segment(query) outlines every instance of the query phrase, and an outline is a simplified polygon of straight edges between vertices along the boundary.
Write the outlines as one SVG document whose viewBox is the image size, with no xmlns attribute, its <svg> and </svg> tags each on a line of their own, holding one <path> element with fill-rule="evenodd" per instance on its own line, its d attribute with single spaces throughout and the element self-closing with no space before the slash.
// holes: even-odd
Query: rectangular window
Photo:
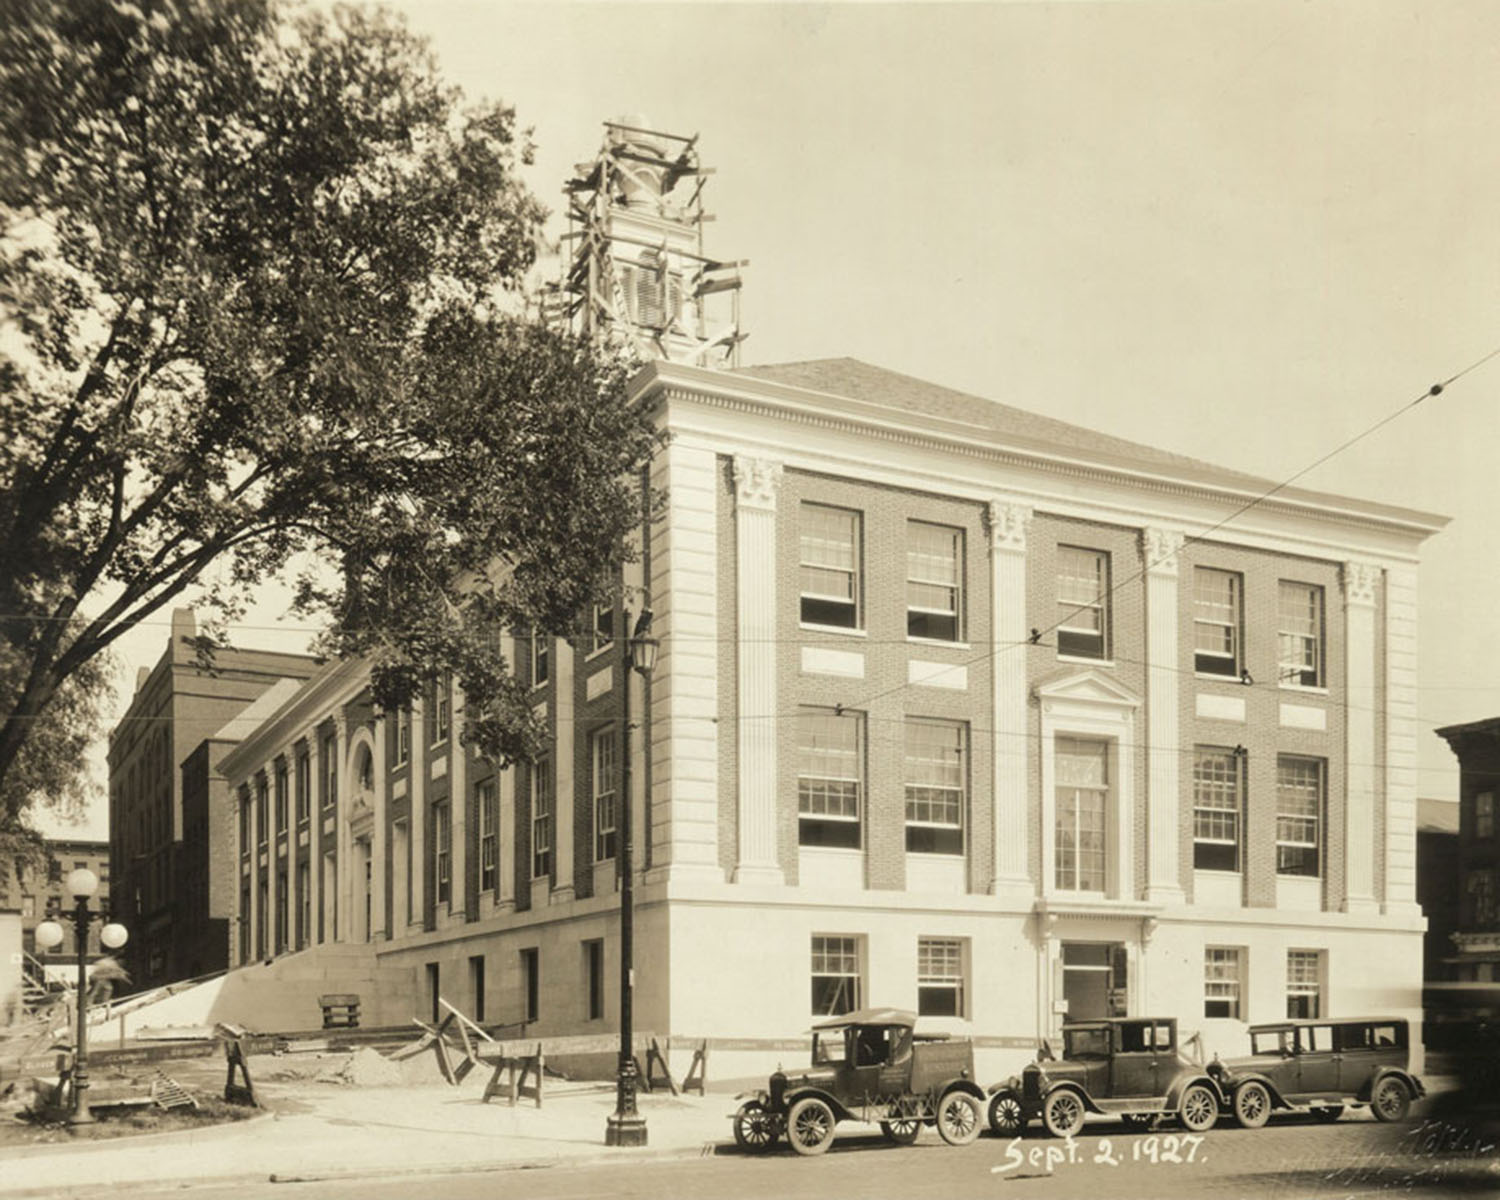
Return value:
<svg viewBox="0 0 1500 1200">
<path fill-rule="evenodd" d="M 553 783 L 550 760 L 543 758 L 534 763 L 531 772 L 532 878 L 550 877 L 552 860 L 551 840 L 552 834 Z"/>
<path fill-rule="evenodd" d="M 1317 1019 L 1322 1016 L 1321 1001 L 1322 952 L 1314 950 L 1295 950 L 1288 950 L 1286 971 L 1287 1017 L 1291 1019 Z"/>
<path fill-rule="evenodd" d="M 412 714 L 409 706 L 404 706 L 396 712 L 396 765 L 403 765 L 409 761 L 411 753 L 411 742 Z"/>
<path fill-rule="evenodd" d="M 533 687 L 542 685 L 549 680 L 551 638 L 540 631 L 533 631 L 530 637 L 530 679 Z"/>
<path fill-rule="evenodd" d="M 310 874 L 309 864 L 304 861 L 297 865 L 297 899 L 298 903 L 297 932 L 297 945 L 299 949 L 308 945 L 310 940 L 311 918 Z"/>
<path fill-rule="evenodd" d="M 863 784 L 863 714 L 817 709 L 802 709 L 797 724 L 799 829 L 799 845 L 859 848 Z"/>
<path fill-rule="evenodd" d="M 1238 871 L 1240 867 L 1240 837 L 1243 790 L 1240 757 L 1230 750 L 1195 746 L 1193 780 L 1194 820 L 1194 867 L 1201 870 Z"/>
<path fill-rule="evenodd" d="M 1239 1019 L 1241 1015 L 1241 952 L 1240 948 L 1206 947 L 1205 952 L 1204 1016 L 1208 1018 L 1228 1018 Z"/>
<path fill-rule="evenodd" d="M 322 758 L 324 777 L 323 807 L 328 808 L 334 807 L 337 801 L 338 783 L 337 743 L 336 736 L 329 736 L 322 741 Z"/>
<path fill-rule="evenodd" d="M 439 680 L 434 689 L 433 724 L 433 743 L 441 743 L 446 741 L 450 735 L 451 719 L 451 685 L 446 676 Z"/>
<path fill-rule="evenodd" d="M 585 993 L 587 1000 L 587 1015 L 589 1020 L 598 1020 L 604 1017 L 604 964 L 603 941 L 598 939 L 583 941 L 585 984 Z"/>
<path fill-rule="evenodd" d="M 811 978 L 812 1012 L 813 1016 L 835 1016 L 854 1011 L 860 1007 L 860 964 L 859 941 L 856 937 L 814 935 L 811 940 Z"/>
<path fill-rule="evenodd" d="M 289 823 L 288 800 L 288 774 L 285 759 L 277 759 L 274 768 L 274 785 L 276 824 L 277 835 L 283 834 L 287 831 Z"/>
<path fill-rule="evenodd" d="M 309 821 L 311 798 L 310 761 L 304 745 L 295 755 L 295 800 L 296 818 L 299 825 L 305 824 Z"/>
<path fill-rule="evenodd" d="M 469 975 L 472 1019 L 481 1025 L 485 1020 L 486 981 L 485 976 L 485 960 L 483 955 L 469 956 Z"/>
<path fill-rule="evenodd" d="M 1055 744 L 1056 806 L 1054 881 L 1058 890 L 1104 892 L 1106 884 L 1106 816 L 1109 799 L 1109 750 L 1107 742 L 1089 739 L 1058 737 Z"/>
<path fill-rule="evenodd" d="M 909 637 L 958 642 L 961 637 L 961 586 L 963 563 L 963 530 L 917 521 L 907 521 L 907 629 Z"/>
<path fill-rule="evenodd" d="M 256 808 L 257 838 L 260 845 L 265 846 L 269 839 L 269 820 L 268 785 L 264 774 L 258 774 L 255 779 L 256 797 Z"/>
<path fill-rule="evenodd" d="M 476 789 L 476 806 L 478 810 L 480 837 L 480 891 L 494 891 L 498 886 L 498 789 L 495 779 L 489 779 L 479 784 Z"/>
<path fill-rule="evenodd" d="M 1279 681 L 1283 686 L 1304 687 L 1323 687 L 1323 589 L 1319 586 L 1281 580 L 1279 584 L 1278 603 L 1278 631 Z"/>
<path fill-rule="evenodd" d="M 1194 571 L 1194 630 L 1195 670 L 1200 673 L 1236 677 L 1241 674 L 1242 580 L 1239 574 L 1198 566 Z"/>
<path fill-rule="evenodd" d="M 1489 839 L 1494 837 L 1495 817 L 1495 800 L 1493 792 L 1482 792 L 1475 795 L 1475 808 L 1474 837 L 1478 839 Z"/>
<path fill-rule="evenodd" d="M 590 737 L 590 753 L 595 836 L 594 857 L 596 863 L 611 860 L 616 856 L 618 814 L 617 810 L 616 739 L 613 727 L 594 732 Z"/>
<path fill-rule="evenodd" d="M 540 973 L 539 950 L 533 947 L 520 950 L 520 962 L 523 985 L 523 1021 L 529 1023 L 537 1021 L 539 1017 Z"/>
<path fill-rule="evenodd" d="M 1060 656 L 1096 659 L 1108 658 L 1109 594 L 1109 554 L 1096 550 L 1060 545 L 1058 549 L 1057 586 L 1057 649 Z"/>
<path fill-rule="evenodd" d="M 911 852 L 953 854 L 962 854 L 964 850 L 964 817 L 966 803 L 965 728 L 960 722 L 908 718 L 905 725 L 904 777 L 906 816 L 906 849 Z"/>
<path fill-rule="evenodd" d="M 1322 759 L 1278 755 L 1276 836 L 1277 840 L 1277 870 L 1279 874 L 1317 877 L 1320 873 L 1320 834 L 1323 806 L 1324 784 Z"/>
<path fill-rule="evenodd" d="M 432 806 L 433 875 L 435 886 L 435 899 L 437 903 L 451 903 L 451 840 L 450 807 L 446 800 L 438 800 Z"/>
<path fill-rule="evenodd" d="M 594 605 L 592 615 L 592 652 L 597 652 L 611 645 L 614 640 L 614 621 L 615 611 L 612 603 L 603 605 Z"/>
<path fill-rule="evenodd" d="M 857 512 L 803 502 L 800 511 L 800 619 L 802 623 L 847 628 L 859 628 L 859 536 L 860 516 Z"/>
<path fill-rule="evenodd" d="M 962 939 L 942 938 L 918 938 L 918 1015 L 963 1017 L 965 1013 L 964 978 L 964 943 Z"/>
</svg>

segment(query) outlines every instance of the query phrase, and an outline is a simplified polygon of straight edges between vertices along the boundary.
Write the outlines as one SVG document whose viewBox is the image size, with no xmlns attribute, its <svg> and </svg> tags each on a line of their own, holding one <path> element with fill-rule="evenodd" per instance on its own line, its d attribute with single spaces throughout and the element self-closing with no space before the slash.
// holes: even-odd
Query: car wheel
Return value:
<svg viewBox="0 0 1500 1200">
<path fill-rule="evenodd" d="M 1210 1088 L 1202 1084 L 1195 1084 L 1186 1089 L 1181 1099 L 1178 1113 L 1182 1126 L 1193 1132 L 1201 1132 L 1212 1127 L 1217 1120 L 1219 1113 L 1217 1097 Z"/>
<path fill-rule="evenodd" d="M 1085 1109 L 1081 1096 L 1069 1089 L 1062 1089 L 1051 1094 L 1043 1105 L 1043 1121 L 1049 1132 L 1058 1137 L 1070 1137 L 1083 1126 L 1085 1115 Z"/>
<path fill-rule="evenodd" d="M 788 1139 L 795 1151 L 803 1155 L 816 1155 L 824 1153 L 834 1140 L 835 1118 L 829 1105 L 817 1097 L 809 1097 L 795 1103 L 788 1112 L 787 1127 Z"/>
<path fill-rule="evenodd" d="M 915 1116 L 902 1115 L 881 1122 L 880 1127 L 883 1134 L 889 1141 L 899 1145 L 911 1145 L 917 1140 L 921 1127 L 921 1119 Z"/>
<path fill-rule="evenodd" d="M 1233 1108 L 1236 1119 L 1241 1126 L 1248 1129 L 1255 1129 L 1264 1126 L 1269 1118 L 1272 1106 L 1269 1091 L 1262 1083 L 1251 1081 L 1241 1085 L 1235 1090 L 1233 1098 Z"/>
<path fill-rule="evenodd" d="M 990 1100 L 988 1106 L 988 1125 L 995 1134 L 1002 1136 L 1014 1136 L 1020 1134 L 1024 1129 L 1027 1119 L 1022 1109 L 1019 1099 L 1013 1091 L 1006 1090 L 996 1093 Z"/>
<path fill-rule="evenodd" d="M 1311 1109 L 1312 1117 L 1321 1122 L 1331 1123 L 1337 1121 L 1342 1115 L 1344 1111 L 1343 1106 L 1322 1106 Z"/>
<path fill-rule="evenodd" d="M 1408 1113 L 1411 1101 L 1410 1092 L 1401 1080 L 1393 1076 L 1387 1076 L 1376 1085 L 1371 1098 L 1371 1107 L 1376 1119 L 1386 1122 L 1398 1122 L 1404 1120 Z"/>
<path fill-rule="evenodd" d="M 752 1100 L 743 1104 L 736 1113 L 733 1120 L 733 1131 L 736 1144 L 742 1149 L 753 1152 L 762 1152 L 770 1148 L 776 1141 L 779 1135 L 779 1121 L 758 1101 Z"/>
<path fill-rule="evenodd" d="M 939 1134 L 945 1143 L 956 1146 L 966 1145 L 975 1141 L 979 1135 L 982 1119 L 978 1102 L 971 1095 L 955 1090 L 947 1093 L 939 1100 L 936 1123 Z"/>
</svg>

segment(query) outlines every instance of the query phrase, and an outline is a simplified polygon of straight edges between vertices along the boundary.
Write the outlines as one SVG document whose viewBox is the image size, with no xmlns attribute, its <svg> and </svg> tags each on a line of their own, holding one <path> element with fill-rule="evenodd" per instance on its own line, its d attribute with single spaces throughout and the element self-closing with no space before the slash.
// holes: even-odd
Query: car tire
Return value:
<svg viewBox="0 0 1500 1200">
<path fill-rule="evenodd" d="M 1379 1120 L 1385 1122 L 1398 1122 L 1404 1120 L 1408 1114 L 1411 1102 L 1411 1093 L 1403 1081 L 1395 1076 L 1386 1076 L 1377 1083 L 1371 1095 L 1371 1108 L 1374 1116 Z"/>
<path fill-rule="evenodd" d="M 1086 1109 L 1081 1096 L 1070 1088 L 1065 1088 L 1052 1092 L 1044 1101 L 1042 1114 L 1044 1124 L 1050 1133 L 1058 1137 L 1071 1137 L 1083 1126 L 1086 1113 Z"/>
<path fill-rule="evenodd" d="M 1199 1083 L 1189 1086 L 1184 1092 L 1180 1101 L 1178 1115 L 1183 1127 L 1194 1133 L 1202 1132 L 1210 1128 L 1216 1123 L 1219 1113 L 1218 1099 L 1213 1090 L 1203 1084 Z"/>
<path fill-rule="evenodd" d="M 936 1124 L 939 1135 L 947 1145 L 958 1146 L 971 1144 L 978 1138 L 983 1120 L 979 1104 L 972 1096 L 965 1092 L 954 1090 L 945 1094 L 939 1101 L 937 1108 Z"/>
<path fill-rule="evenodd" d="M 879 1122 L 881 1130 L 887 1140 L 898 1145 L 911 1145 L 917 1141 L 921 1128 L 922 1121 L 917 1116 L 903 1115 Z"/>
<path fill-rule="evenodd" d="M 1240 1126 L 1247 1129 L 1257 1129 L 1263 1127 L 1267 1122 L 1271 1113 L 1272 1103 L 1269 1091 L 1263 1084 L 1255 1081 L 1249 1081 L 1236 1088 L 1233 1095 L 1233 1108 L 1235 1117 Z"/>
<path fill-rule="evenodd" d="M 775 1115 L 765 1109 L 760 1101 L 752 1100 L 741 1105 L 733 1120 L 733 1132 L 736 1144 L 742 1149 L 754 1153 L 764 1152 L 774 1145 L 780 1134 L 779 1122 Z"/>
<path fill-rule="evenodd" d="M 996 1093 L 989 1099 L 987 1116 L 990 1129 L 998 1136 L 1016 1136 L 1022 1133 L 1027 1123 L 1027 1119 L 1018 1096 L 1012 1091 L 1007 1089 Z"/>
<path fill-rule="evenodd" d="M 787 1121 L 787 1137 L 793 1149 L 799 1154 L 807 1156 L 819 1155 L 825 1152 L 834 1140 L 836 1119 L 829 1105 L 818 1097 L 808 1097 L 793 1104 L 789 1111 Z"/>
<path fill-rule="evenodd" d="M 1342 1115 L 1345 1108 L 1341 1105 L 1336 1106 L 1322 1106 L 1311 1108 L 1311 1115 L 1320 1122 L 1331 1123 L 1337 1121 Z"/>
</svg>

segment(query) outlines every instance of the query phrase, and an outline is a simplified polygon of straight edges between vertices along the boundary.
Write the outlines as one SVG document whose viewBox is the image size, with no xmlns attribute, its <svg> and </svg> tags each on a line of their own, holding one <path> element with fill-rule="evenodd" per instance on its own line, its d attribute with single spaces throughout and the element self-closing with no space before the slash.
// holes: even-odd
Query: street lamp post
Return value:
<svg viewBox="0 0 1500 1200">
<path fill-rule="evenodd" d="M 69 874 L 66 885 L 75 902 L 72 917 L 77 956 L 76 1038 L 72 1076 L 72 1112 L 68 1122 L 73 1125 L 91 1123 L 94 1119 L 88 1102 L 87 1043 L 88 990 L 87 967 L 88 932 L 93 919 L 105 920 L 104 914 L 91 911 L 89 901 L 97 892 L 99 881 L 96 875 L 86 868 L 78 868 Z M 50 919 L 40 923 L 35 930 L 36 945 L 43 950 L 52 950 L 64 940 L 61 922 Z M 120 949 L 128 939 L 128 931 L 118 923 L 107 921 L 100 930 L 101 945 L 108 950 Z"/>
<path fill-rule="evenodd" d="M 617 1107 L 607 1120 L 606 1146 L 646 1146 L 647 1124 L 636 1108 L 637 1072 L 633 1052 L 633 947 L 634 919 L 633 810 L 631 776 L 631 738 L 630 702 L 632 669 L 647 680 L 655 666 L 659 640 L 649 636 L 653 612 L 647 607 L 640 614 L 626 648 L 626 662 L 622 690 L 621 803 L 619 821 L 621 878 L 620 991 L 620 1046 L 617 1073 Z"/>
</svg>

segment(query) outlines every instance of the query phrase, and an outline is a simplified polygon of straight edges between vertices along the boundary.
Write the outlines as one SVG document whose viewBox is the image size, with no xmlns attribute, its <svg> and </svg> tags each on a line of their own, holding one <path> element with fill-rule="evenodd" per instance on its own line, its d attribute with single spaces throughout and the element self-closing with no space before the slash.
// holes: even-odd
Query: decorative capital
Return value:
<svg viewBox="0 0 1500 1200">
<path fill-rule="evenodd" d="M 1026 551 L 1028 525 L 1034 514 L 1033 507 L 1023 504 L 999 501 L 990 501 L 988 515 L 991 551 L 1005 550 L 1021 552 Z"/>
<path fill-rule="evenodd" d="M 733 461 L 733 470 L 736 487 L 736 507 L 774 511 L 776 507 L 776 496 L 782 479 L 783 465 L 778 461 L 736 454 Z"/>
<path fill-rule="evenodd" d="M 1355 561 L 1343 563 L 1342 578 L 1346 601 L 1350 605 L 1373 607 L 1376 601 L 1376 592 L 1381 576 L 1381 567 L 1371 563 Z"/>
<path fill-rule="evenodd" d="M 1184 535 L 1178 530 L 1156 527 L 1146 527 L 1141 530 L 1142 551 L 1145 570 L 1151 574 L 1176 576 L 1179 568 L 1178 557 L 1185 541 Z"/>
</svg>

